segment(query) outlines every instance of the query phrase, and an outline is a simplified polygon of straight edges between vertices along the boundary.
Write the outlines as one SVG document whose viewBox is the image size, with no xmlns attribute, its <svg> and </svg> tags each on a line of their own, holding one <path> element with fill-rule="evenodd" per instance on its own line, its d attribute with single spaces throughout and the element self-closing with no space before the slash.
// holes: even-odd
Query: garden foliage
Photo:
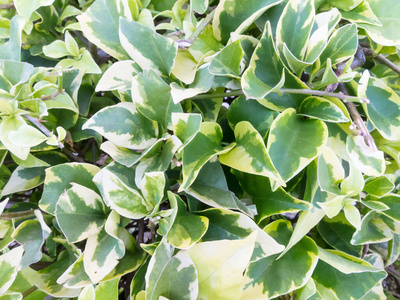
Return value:
<svg viewBox="0 0 400 300">
<path fill-rule="evenodd" d="M 197 299 L 211 300 L 240 299 L 383 299 L 390 296 L 392 279 L 399 275 L 393 265 L 400 255 L 400 79 L 400 2 L 390 0 L 15 0 L 0 0 L 0 189 L 0 300 L 43 299 L 48 295 L 59 298 L 156 300 Z"/>
</svg>

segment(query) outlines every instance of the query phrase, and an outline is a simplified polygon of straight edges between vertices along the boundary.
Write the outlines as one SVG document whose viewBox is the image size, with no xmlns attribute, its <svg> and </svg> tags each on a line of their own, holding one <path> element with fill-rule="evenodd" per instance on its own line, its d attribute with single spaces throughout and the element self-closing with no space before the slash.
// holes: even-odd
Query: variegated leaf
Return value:
<svg viewBox="0 0 400 300">
<path fill-rule="evenodd" d="M 243 273 L 249 262 L 254 249 L 254 246 L 257 233 L 253 231 L 247 238 L 235 240 L 221 240 L 198 243 L 187 250 L 197 269 L 198 274 L 199 298 L 208 299 L 237 299 L 242 291 L 243 277 Z"/>
<path fill-rule="evenodd" d="M 276 52 L 270 23 L 268 21 L 265 25 L 264 31 L 259 43 L 256 48 L 253 54 L 248 68 L 243 74 L 241 83 L 243 91 L 247 98 L 259 99 L 263 98 L 270 93 L 278 91 L 283 86 L 285 79 L 285 74 L 284 67 L 279 58 Z"/>
<path fill-rule="evenodd" d="M 274 298 L 280 295 L 286 294 L 305 285 L 310 279 L 318 260 L 318 251 L 315 243 L 310 237 L 303 237 L 300 241 L 281 257 L 277 259 L 278 254 L 273 256 L 267 257 L 250 264 L 245 274 L 245 280 L 242 297 L 239 299 L 249 299 Z M 264 231 L 273 237 L 281 244 L 287 244 L 293 229 L 289 221 L 282 220 L 278 220 L 265 227 Z"/>
<path fill-rule="evenodd" d="M 135 104 L 133 103 L 122 102 L 116 105 L 106 107 L 99 111 L 93 116 L 83 125 L 82 129 L 93 129 L 118 146 L 138 150 L 144 150 L 153 144 L 156 140 L 158 129 L 155 122 L 148 119 L 137 111 Z"/>
<path fill-rule="evenodd" d="M 12 284 L 16 277 L 17 273 L 20 268 L 20 264 L 24 250 L 24 248 L 20 246 L 15 248 L 12 250 L 0 256 L 0 271 L 2 275 L 0 278 L 0 294 L 4 294 Z"/>
<path fill-rule="evenodd" d="M 150 28 L 143 25 L 137 22 L 122 18 L 121 17 L 120 22 L 119 36 L 121 43 L 125 50 L 129 55 L 143 70 L 147 70 L 151 69 L 159 75 L 169 75 L 171 72 L 175 62 L 175 58 L 177 54 L 178 45 L 173 40 L 158 34 Z"/>
<path fill-rule="evenodd" d="M 168 196 L 173 212 L 171 216 L 169 221 L 171 225 L 168 232 L 167 237 L 167 243 L 172 245 L 173 247 L 181 249 L 188 249 L 201 239 L 203 235 L 204 235 L 208 228 L 208 219 L 203 216 L 196 216 L 186 212 L 187 209 L 185 204 L 180 197 L 168 191 Z"/>
<path fill-rule="evenodd" d="M 253 262 L 258 260 L 281 252 L 285 247 L 274 240 L 274 239 L 259 227 L 256 224 L 252 219 L 241 213 L 235 212 L 225 209 L 208 209 L 197 213 L 200 215 L 207 217 L 209 221 L 209 227 L 202 239 L 203 242 L 209 241 L 226 240 L 224 239 L 233 240 L 242 239 L 248 237 L 252 232 L 257 232 L 254 250 L 251 257 L 250 261 Z"/>
<path fill-rule="evenodd" d="M 76 183 L 72 183 L 72 187 L 64 192 L 60 197 L 56 205 L 55 214 L 57 222 L 65 236 L 70 243 L 75 243 L 83 240 L 100 231 L 106 220 L 106 211 L 105 206 L 99 195 L 92 190 Z"/>
<path fill-rule="evenodd" d="M 214 36 L 225 44 L 229 40 L 231 31 L 232 32 L 242 33 L 246 29 L 263 13 L 268 9 L 275 5 L 279 4 L 282 0 L 266 0 L 258 1 L 254 0 L 243 2 L 238 2 L 234 0 L 224 0 L 219 3 L 216 9 L 215 15 L 213 21 L 213 28 Z"/>
<path fill-rule="evenodd" d="M 333 122 L 338 123 L 345 122 L 349 122 L 349 119 L 342 110 L 342 109 L 330 101 L 322 97 L 310 96 L 305 99 L 301 104 L 299 109 L 301 114 L 305 115 L 312 118 L 316 118 L 322 120 L 326 122 Z"/>
<path fill-rule="evenodd" d="M 294 109 L 287 109 L 274 120 L 271 127 L 267 145 L 267 151 L 276 169 L 284 181 L 286 182 L 298 173 L 320 154 L 327 143 L 328 131 L 325 123 L 319 120 L 303 120 L 297 117 Z"/>
<path fill-rule="evenodd" d="M 66 189 L 70 188 L 70 182 L 79 182 L 79 184 L 95 191 L 97 190 L 95 185 L 92 180 L 94 175 L 100 170 L 97 166 L 91 164 L 79 163 L 67 163 L 51 167 L 46 169 L 46 175 L 42 197 L 39 203 L 40 208 L 46 212 L 54 215 L 56 204 L 61 194 L 65 192 Z"/>
<path fill-rule="evenodd" d="M 179 113 L 183 111 L 179 103 L 175 104 L 172 100 L 171 94 L 170 92 L 171 88 L 157 73 L 152 70 L 146 71 L 146 70 L 132 78 L 132 98 L 136 106 L 138 111 L 151 120 L 158 122 L 164 129 L 171 128 L 172 130 L 171 119 L 171 113 Z"/>
<path fill-rule="evenodd" d="M 230 150 L 230 147 L 223 149 L 221 145 L 222 137 L 222 130 L 219 124 L 210 122 L 202 122 L 200 128 L 200 129 L 193 138 L 186 146 L 183 150 L 182 156 L 183 170 L 183 181 L 180 190 L 187 189 L 194 181 L 198 175 L 203 165 L 213 157 L 219 154 L 222 154 Z"/>
<path fill-rule="evenodd" d="M 120 15 L 117 4 L 118 0 L 100 0 L 94 2 L 85 12 L 78 17 L 81 28 L 86 38 L 100 48 L 115 58 L 120 60 L 129 58 L 121 44 L 118 34 L 119 28 L 119 19 Z"/>
<path fill-rule="evenodd" d="M 223 48 L 211 61 L 209 68 L 210 73 L 214 75 L 234 77 L 239 79 L 241 71 L 241 62 L 244 56 L 244 52 L 241 46 L 240 39 Z"/>
<path fill-rule="evenodd" d="M 189 254 L 185 251 L 181 251 L 174 255 L 174 249 L 171 245 L 167 244 L 165 237 L 158 246 L 150 260 L 146 274 L 146 300 L 158 300 L 161 295 L 169 295 L 169 298 L 176 299 L 197 299 L 199 290 L 198 283 L 198 272 Z"/>
<path fill-rule="evenodd" d="M 271 159 L 268 154 L 263 139 L 250 123 L 246 121 L 242 121 L 235 126 L 235 133 L 236 145 L 232 150 L 225 154 L 219 156 L 219 161 L 223 164 L 227 165 L 233 168 L 247 173 L 265 176 L 277 182 L 281 185 L 285 183 L 282 179 L 271 161 Z"/>
<path fill-rule="evenodd" d="M 140 67 L 132 60 L 125 60 L 123 61 L 117 61 L 106 70 L 97 84 L 96 91 L 100 91 L 119 90 L 129 90 L 132 85 L 132 78 L 141 71 Z"/>
</svg>

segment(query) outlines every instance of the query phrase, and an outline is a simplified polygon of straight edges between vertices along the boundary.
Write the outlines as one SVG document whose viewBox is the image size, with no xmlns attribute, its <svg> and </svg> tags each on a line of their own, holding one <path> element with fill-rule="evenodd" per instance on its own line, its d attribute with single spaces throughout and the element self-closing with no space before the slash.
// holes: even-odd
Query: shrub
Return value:
<svg viewBox="0 0 400 300">
<path fill-rule="evenodd" d="M 13 0 L 2 0 L 0 26 L 0 142 L 1 173 L 0 232 L 0 299 L 42 299 L 48 295 L 61 298 L 98 299 L 247 299 L 384 299 L 400 288 L 396 262 L 400 254 L 400 196 L 399 192 L 400 134 L 399 28 L 400 3 L 389 0 L 219 0 Z"/>
</svg>

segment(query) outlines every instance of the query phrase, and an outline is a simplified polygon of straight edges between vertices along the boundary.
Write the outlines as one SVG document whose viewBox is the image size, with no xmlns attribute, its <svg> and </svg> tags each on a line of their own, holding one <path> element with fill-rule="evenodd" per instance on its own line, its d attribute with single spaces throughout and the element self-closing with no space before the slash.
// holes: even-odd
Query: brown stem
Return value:
<svg viewBox="0 0 400 300">
<path fill-rule="evenodd" d="M 384 56 L 381 54 L 376 55 L 373 51 L 373 50 L 368 48 L 364 48 L 363 50 L 365 54 L 365 55 L 369 56 L 383 64 L 390 68 L 397 73 L 400 74 L 400 67 L 399 67 Z"/>
<path fill-rule="evenodd" d="M 144 219 L 142 218 L 137 221 L 138 229 L 138 233 L 136 239 L 137 244 L 138 248 L 140 248 L 140 244 L 144 242 L 144 231 L 145 227 L 144 223 Z"/>
<path fill-rule="evenodd" d="M 357 109 L 355 104 L 351 102 L 345 102 L 345 104 L 360 134 L 360 135 L 364 137 L 365 144 L 369 147 L 374 148 L 372 149 L 377 149 L 373 138 L 366 127 L 366 126 Z M 347 95 L 349 94 L 347 89 L 344 83 L 340 83 L 339 86 L 340 91 L 344 94 Z"/>
<path fill-rule="evenodd" d="M 7 4 L 0 4 L 0 9 L 8 10 L 15 9 L 14 3 L 11 3 Z"/>
<path fill-rule="evenodd" d="M 35 215 L 33 209 L 26 211 L 13 212 L 9 212 L 3 213 L 0 215 L 0 219 L 9 220 L 11 220 L 15 218 L 22 218 L 31 217 Z"/>
</svg>

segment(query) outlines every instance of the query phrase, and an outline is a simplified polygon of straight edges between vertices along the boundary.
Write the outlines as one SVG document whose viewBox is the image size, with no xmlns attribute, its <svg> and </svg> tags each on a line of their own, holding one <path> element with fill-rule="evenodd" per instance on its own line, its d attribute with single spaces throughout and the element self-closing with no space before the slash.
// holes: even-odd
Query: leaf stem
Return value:
<svg viewBox="0 0 400 300">
<path fill-rule="evenodd" d="M 34 211 L 32 208 L 31 210 L 25 211 L 13 212 L 9 212 L 3 213 L 0 215 L 0 219 L 9 220 L 11 220 L 15 218 L 22 218 L 34 216 Z"/>
<path fill-rule="evenodd" d="M 374 148 L 372 149 L 377 149 L 375 142 L 373 138 L 369 132 L 366 126 L 357 109 L 355 104 L 351 102 L 345 102 L 345 104 L 356 126 L 360 133 L 360 135 L 364 137 L 365 144 L 369 147 Z M 344 83 L 340 83 L 339 86 L 340 91 L 345 95 L 348 95 L 348 91 Z"/>
<path fill-rule="evenodd" d="M 26 291 L 22 293 L 22 297 L 24 298 L 38 289 L 38 288 L 37 286 L 33 286 L 27 290 Z"/>
<path fill-rule="evenodd" d="M 215 10 L 213 10 L 204 18 L 196 29 L 188 39 L 187 41 L 191 44 L 192 44 L 206 27 L 208 24 L 212 19 L 215 13 Z"/>
<path fill-rule="evenodd" d="M 372 50 L 373 49 L 363 48 L 365 55 L 367 55 L 378 61 L 383 64 L 390 68 L 397 73 L 400 74 L 400 67 L 399 67 L 384 56 L 381 54 L 376 55 Z"/>
<path fill-rule="evenodd" d="M 51 137 L 52 133 L 42 124 L 41 124 L 40 120 L 36 118 L 31 116 L 28 114 L 24 114 L 23 117 L 24 117 L 28 120 L 34 125 L 48 137 Z M 65 148 L 64 147 L 64 145 L 60 142 L 58 142 L 58 147 L 61 149 Z"/>
<path fill-rule="evenodd" d="M 361 98 L 340 93 L 329 92 L 316 90 L 304 89 L 290 89 L 284 88 L 279 90 L 280 93 L 293 94 L 297 94 L 310 95 L 326 97 L 335 97 L 340 99 L 345 102 L 352 101 L 358 101 L 362 102 L 369 103 L 369 100 L 365 98 Z M 205 94 L 195 96 L 191 98 L 195 100 L 215 98 L 228 97 L 239 96 L 244 94 L 242 90 L 233 91 L 225 93 Z M 273 92 L 276 93 L 278 92 Z"/>
</svg>

